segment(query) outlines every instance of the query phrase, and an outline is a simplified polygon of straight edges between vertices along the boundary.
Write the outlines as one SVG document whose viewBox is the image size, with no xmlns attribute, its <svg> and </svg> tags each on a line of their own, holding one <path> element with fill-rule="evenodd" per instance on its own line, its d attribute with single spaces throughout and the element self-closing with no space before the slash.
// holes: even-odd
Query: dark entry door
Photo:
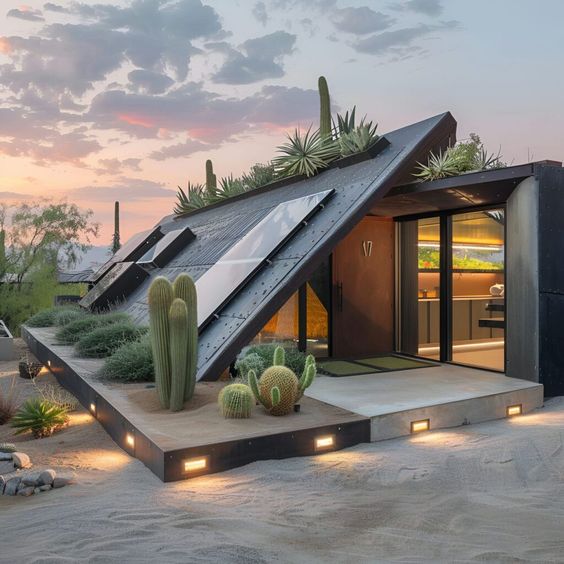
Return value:
<svg viewBox="0 0 564 564">
<path fill-rule="evenodd" d="M 333 284 L 332 349 L 334 357 L 348 357 L 389 352 L 393 350 L 394 320 L 394 222 L 389 219 L 366 216 L 355 228 L 336 248 L 333 255 Z"/>
</svg>

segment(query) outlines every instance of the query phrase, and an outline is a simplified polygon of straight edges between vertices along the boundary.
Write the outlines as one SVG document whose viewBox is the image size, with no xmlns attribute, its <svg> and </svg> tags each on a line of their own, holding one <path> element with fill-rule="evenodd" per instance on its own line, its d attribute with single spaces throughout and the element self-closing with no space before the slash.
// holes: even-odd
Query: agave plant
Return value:
<svg viewBox="0 0 564 564">
<path fill-rule="evenodd" d="M 419 163 L 419 171 L 413 175 L 423 181 L 429 181 L 458 175 L 459 173 L 458 161 L 452 154 L 452 150 L 448 149 L 445 151 L 440 151 L 438 155 L 431 153 L 427 165 Z"/>
<path fill-rule="evenodd" d="M 312 133 L 310 127 L 303 137 L 297 128 L 292 135 L 288 135 L 289 142 L 278 147 L 278 152 L 282 154 L 273 160 L 275 170 L 278 175 L 283 176 L 301 175 L 312 176 L 329 165 L 339 154 L 339 149 L 337 144 L 332 140 L 327 138 L 323 138 L 317 130 Z"/>
<path fill-rule="evenodd" d="M 207 205 L 206 196 L 204 190 L 204 186 L 201 184 L 191 184 L 189 181 L 185 192 L 180 186 L 178 187 L 177 198 L 178 200 L 174 208 L 174 213 L 178 215 L 186 213 L 203 207 Z"/>
<path fill-rule="evenodd" d="M 345 115 L 337 114 L 337 124 L 333 126 L 336 131 L 337 136 L 341 136 L 353 132 L 356 128 L 355 121 L 355 117 L 356 107 L 355 105 L 349 113 L 348 109 Z"/>
<path fill-rule="evenodd" d="M 21 434 L 30 430 L 35 438 L 40 438 L 52 435 L 55 431 L 59 430 L 65 426 L 68 420 L 67 409 L 42 398 L 30 398 L 24 402 L 12 419 L 11 424 L 16 430 L 15 434 Z"/>
<path fill-rule="evenodd" d="M 374 145 L 379 140 L 379 136 L 376 132 L 377 124 L 373 126 L 372 122 L 364 123 L 364 118 L 358 127 L 347 133 L 343 133 L 339 139 L 339 145 L 341 154 L 343 157 L 357 153 L 364 152 Z"/>
<path fill-rule="evenodd" d="M 497 155 L 495 155 L 492 153 L 488 153 L 484 147 L 482 146 L 477 154 L 475 158 L 475 166 L 474 170 L 482 171 L 487 170 L 498 168 L 502 168 L 506 165 L 501 162 L 501 155 L 499 151 Z"/>
<path fill-rule="evenodd" d="M 229 198 L 247 191 L 245 186 L 239 178 L 234 178 L 232 174 L 230 176 L 222 178 L 219 183 L 219 187 L 215 188 L 209 199 L 209 203 L 214 203 Z"/>
</svg>

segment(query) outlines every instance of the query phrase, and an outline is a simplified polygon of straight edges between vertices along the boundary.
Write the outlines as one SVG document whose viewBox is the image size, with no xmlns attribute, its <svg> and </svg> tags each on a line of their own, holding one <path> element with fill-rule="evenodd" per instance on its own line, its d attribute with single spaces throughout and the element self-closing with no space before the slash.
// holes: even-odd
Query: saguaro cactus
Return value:
<svg viewBox="0 0 564 564">
<path fill-rule="evenodd" d="M 324 76 L 320 76 L 318 80 L 318 86 L 320 101 L 320 120 L 319 129 L 321 137 L 330 138 L 332 130 L 331 121 L 330 96 L 327 82 Z"/>
<path fill-rule="evenodd" d="M 206 189 L 211 192 L 217 188 L 217 181 L 216 176 L 213 171 L 213 164 L 209 158 L 206 162 Z"/>
<path fill-rule="evenodd" d="M 171 373 L 170 358 L 170 346 L 169 313 L 173 300 L 173 289 L 171 284 L 165 277 L 156 277 L 149 288 L 148 297 L 150 320 L 150 335 L 155 371 L 155 381 L 160 402 L 163 408 L 169 408 L 170 404 Z"/>
<path fill-rule="evenodd" d="M 112 253 L 116 253 L 121 247 L 120 236 L 120 212 L 119 201 L 115 201 L 114 206 L 114 232 L 112 242 Z"/>
<path fill-rule="evenodd" d="M 184 394 L 184 399 L 188 400 L 192 398 L 194 392 L 196 377 L 198 354 L 198 332 L 197 309 L 197 293 L 194 281 L 188 274 L 183 273 L 177 276 L 173 285 L 174 293 L 175 297 L 183 300 L 186 304 L 188 317 L 187 334 L 186 383 Z"/>
<path fill-rule="evenodd" d="M 188 314 L 186 303 L 178 297 L 173 300 L 169 313 L 170 344 L 171 383 L 170 404 L 171 411 L 178 411 L 182 409 L 184 404 L 184 396 L 187 383 L 188 328 Z"/>
</svg>

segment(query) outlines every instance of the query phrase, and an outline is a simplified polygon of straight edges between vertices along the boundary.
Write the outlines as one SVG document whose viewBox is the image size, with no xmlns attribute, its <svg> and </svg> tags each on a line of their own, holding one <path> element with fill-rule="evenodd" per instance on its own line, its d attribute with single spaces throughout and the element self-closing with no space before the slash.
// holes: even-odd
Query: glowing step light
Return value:
<svg viewBox="0 0 564 564">
<path fill-rule="evenodd" d="M 96 407 L 95 403 L 91 402 L 93 403 L 90 403 L 90 409 L 91 413 L 95 415 L 96 413 Z"/>
<path fill-rule="evenodd" d="M 430 419 L 422 419 L 424 420 L 412 421 L 410 425 L 411 433 L 417 433 L 427 431 L 430 429 Z"/>
<path fill-rule="evenodd" d="M 126 443 L 129 447 L 133 448 L 135 444 L 135 440 L 133 434 L 129 433 L 127 433 L 126 436 Z"/>
<path fill-rule="evenodd" d="M 315 438 L 315 451 L 320 451 L 329 450 L 335 447 L 335 435 L 328 435 L 327 436 L 323 436 Z"/>
<path fill-rule="evenodd" d="M 514 405 L 508 406 L 506 408 L 506 416 L 509 417 L 520 415 L 522 415 L 522 404 L 518 404 Z"/>
<path fill-rule="evenodd" d="M 184 460 L 184 471 L 187 473 L 193 473 L 200 472 L 204 471 L 208 469 L 208 457 L 200 457 Z"/>
</svg>

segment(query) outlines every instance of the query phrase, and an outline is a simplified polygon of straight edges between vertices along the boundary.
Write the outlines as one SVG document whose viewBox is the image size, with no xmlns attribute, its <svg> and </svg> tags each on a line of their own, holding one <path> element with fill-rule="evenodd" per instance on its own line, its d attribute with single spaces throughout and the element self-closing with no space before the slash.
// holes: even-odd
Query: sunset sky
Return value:
<svg viewBox="0 0 564 564">
<path fill-rule="evenodd" d="M 122 202 L 122 238 L 149 227 L 173 208 L 176 186 L 204 180 L 204 159 L 212 158 L 218 177 L 241 173 L 254 163 L 271 159 L 285 132 L 298 124 L 305 127 L 318 120 L 317 76 L 326 75 L 335 111 L 357 106 L 357 111 L 378 122 L 381 133 L 450 109 L 459 123 L 459 138 L 477 131 L 492 152 L 500 149 L 506 162 L 564 158 L 564 75 L 562 71 L 564 4 L 561 0 L 360 0 L 209 0 L 38 1 L 16 2 L 2 0 L 0 18 L 0 201 L 21 201 L 38 197 L 63 198 L 95 211 L 95 219 L 103 224 L 98 245 L 110 243 L 114 199 Z"/>
</svg>

